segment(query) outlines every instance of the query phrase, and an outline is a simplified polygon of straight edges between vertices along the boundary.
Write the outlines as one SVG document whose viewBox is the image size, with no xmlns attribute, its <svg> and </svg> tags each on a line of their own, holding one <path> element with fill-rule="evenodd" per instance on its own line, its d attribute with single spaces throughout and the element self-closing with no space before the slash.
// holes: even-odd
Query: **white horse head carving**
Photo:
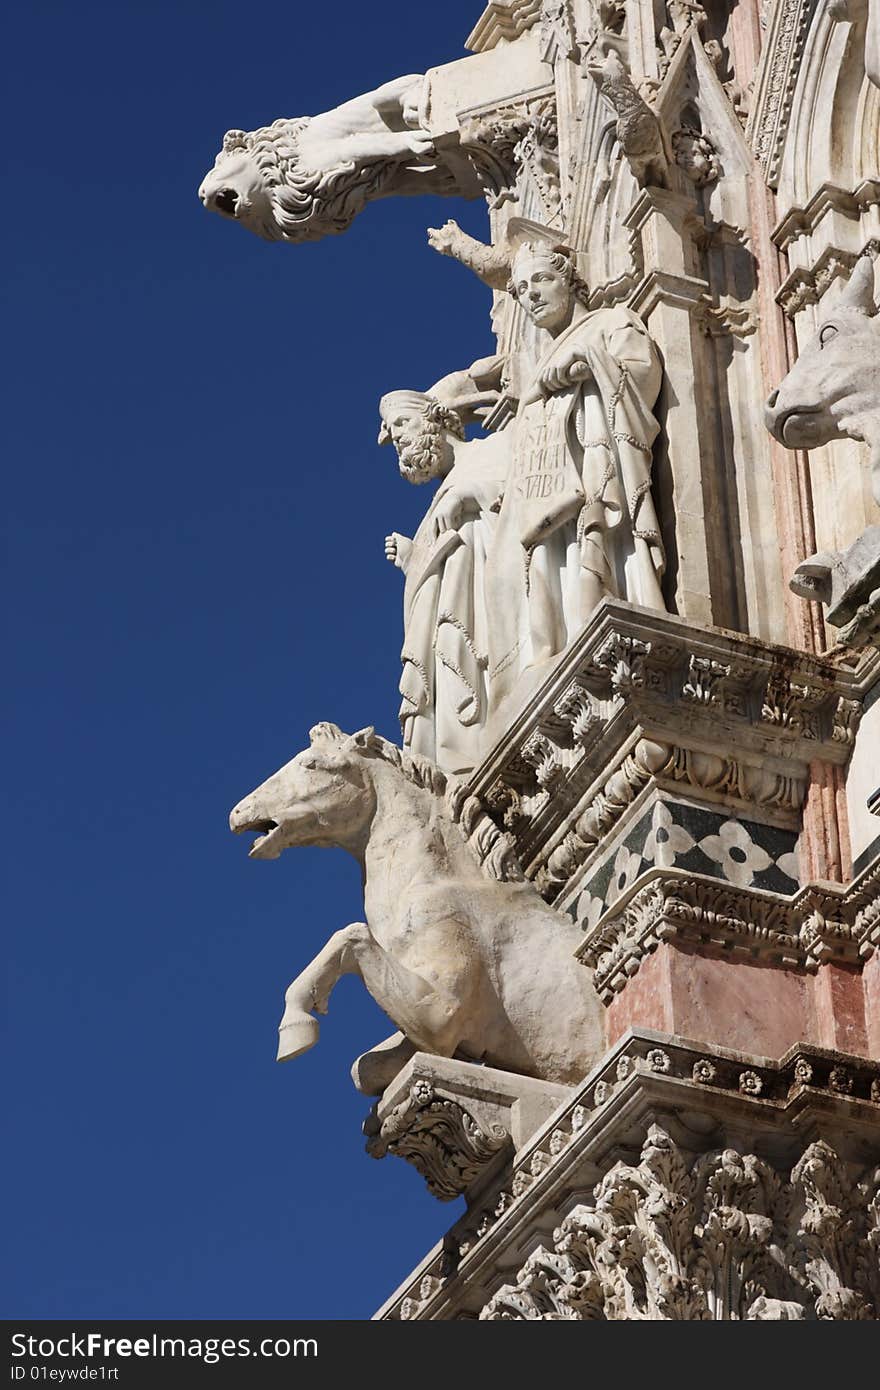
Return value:
<svg viewBox="0 0 880 1390">
<path fill-rule="evenodd" d="M 880 322 L 874 296 L 874 270 L 872 261 L 865 256 L 857 261 L 847 286 L 778 388 L 770 394 L 765 407 L 765 422 L 772 435 L 789 449 L 810 449 L 847 436 L 869 444 L 873 492 L 880 504 Z"/>
</svg>

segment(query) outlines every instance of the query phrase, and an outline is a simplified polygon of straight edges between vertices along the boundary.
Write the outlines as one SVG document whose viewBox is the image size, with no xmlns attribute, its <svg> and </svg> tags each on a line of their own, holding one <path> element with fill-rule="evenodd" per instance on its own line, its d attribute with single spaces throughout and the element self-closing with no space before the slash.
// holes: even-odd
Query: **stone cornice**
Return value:
<svg viewBox="0 0 880 1390">
<path fill-rule="evenodd" d="M 786 315 L 792 320 L 808 304 L 817 304 L 836 278 L 849 276 L 857 260 L 864 254 L 880 252 L 880 239 L 873 238 L 856 250 L 846 250 L 834 245 L 824 247 L 811 269 L 798 268 L 786 277 L 775 297 Z"/>
<path fill-rule="evenodd" d="M 493 48 L 500 42 L 513 40 L 533 26 L 540 17 L 542 6 L 541 0 L 490 0 L 464 44 L 470 52 L 482 52 Z"/>
<path fill-rule="evenodd" d="M 609 909 L 588 933 L 577 954 L 585 964 L 594 968 L 594 984 L 606 1004 L 633 979 L 645 957 L 665 941 L 746 959 L 756 963 L 810 971 L 829 961 L 851 965 L 872 954 L 880 936 L 880 864 L 873 864 L 848 886 L 829 883 L 807 885 L 792 897 L 741 887 L 676 869 L 651 869 Z"/>
<path fill-rule="evenodd" d="M 878 663 L 861 662 L 857 669 L 729 631 L 698 627 L 673 616 L 607 599 L 470 780 L 471 788 L 514 839 L 525 870 L 551 898 L 649 782 L 760 810 L 768 820 L 795 825 L 810 763 L 844 764 L 851 751 L 865 693 L 876 676 Z"/>
<path fill-rule="evenodd" d="M 823 1133 L 841 1132 L 847 1153 L 864 1163 L 872 1148 L 880 1154 L 877 1138 L 880 1115 L 880 1064 L 805 1044 L 792 1047 L 778 1062 L 692 1042 L 641 1028 L 628 1030 L 581 1085 L 518 1152 L 514 1163 L 449 1232 L 439 1248 L 375 1315 L 380 1318 L 443 1318 L 459 1314 L 466 1294 L 493 1287 L 496 1268 L 510 1269 L 510 1252 L 530 1249 L 543 1212 L 550 1228 L 557 1223 L 560 1197 L 566 1192 L 585 1192 L 603 1177 L 640 1130 L 646 1131 L 659 1115 L 676 1142 L 693 1152 L 713 1145 L 728 1128 L 763 1152 L 773 1151 L 782 1166 L 793 1163 L 803 1151 L 804 1138 L 821 1123 Z M 700 1132 L 674 1117 L 700 1113 Z"/>
<path fill-rule="evenodd" d="M 865 179 L 852 191 L 827 183 L 823 184 L 804 207 L 792 207 L 771 234 L 774 241 L 782 250 L 786 250 L 792 242 L 803 236 L 812 233 L 829 211 L 837 212 L 856 221 L 866 209 L 880 203 L 880 179 Z"/>
</svg>

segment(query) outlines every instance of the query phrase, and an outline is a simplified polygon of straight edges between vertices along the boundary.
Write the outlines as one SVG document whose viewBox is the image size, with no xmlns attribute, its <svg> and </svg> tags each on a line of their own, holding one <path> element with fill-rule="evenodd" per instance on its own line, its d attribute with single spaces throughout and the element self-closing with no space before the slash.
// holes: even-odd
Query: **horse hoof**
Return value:
<svg viewBox="0 0 880 1390">
<path fill-rule="evenodd" d="M 303 1015 L 281 1025 L 279 1029 L 279 1040 L 277 1058 L 278 1062 L 291 1060 L 312 1048 L 318 1040 L 320 1028 L 319 1022 L 308 1014 Z"/>
</svg>

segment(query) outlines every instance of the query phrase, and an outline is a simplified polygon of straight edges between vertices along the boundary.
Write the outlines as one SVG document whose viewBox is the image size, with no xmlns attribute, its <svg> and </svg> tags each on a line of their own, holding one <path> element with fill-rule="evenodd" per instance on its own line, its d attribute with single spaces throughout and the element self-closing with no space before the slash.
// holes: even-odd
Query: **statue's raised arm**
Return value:
<svg viewBox="0 0 880 1390">
<path fill-rule="evenodd" d="M 389 196 L 422 193 L 471 196 L 472 190 L 459 188 L 454 170 L 435 154 L 430 133 L 421 123 L 425 78 L 416 74 L 398 78 L 315 117 L 284 118 L 253 131 L 228 130 L 214 165 L 203 181 L 198 194 L 205 207 L 238 222 L 269 241 L 308 242 L 345 230 L 369 201 Z"/>
</svg>

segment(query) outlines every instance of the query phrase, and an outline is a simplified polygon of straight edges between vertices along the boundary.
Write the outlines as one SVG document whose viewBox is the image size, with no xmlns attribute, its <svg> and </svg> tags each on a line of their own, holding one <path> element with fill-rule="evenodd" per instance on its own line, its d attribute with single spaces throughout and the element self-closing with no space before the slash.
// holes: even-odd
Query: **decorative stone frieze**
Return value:
<svg viewBox="0 0 880 1390">
<path fill-rule="evenodd" d="M 677 1320 L 876 1318 L 880 1313 L 877 1258 L 880 1139 L 880 1063 L 798 1044 L 778 1062 L 633 1028 L 610 1052 L 478 1198 L 425 1263 L 376 1315 L 380 1318 L 535 1317 Z M 697 1130 L 687 1117 L 701 1116 Z"/>
<path fill-rule="evenodd" d="M 703 799 L 706 806 L 724 805 L 754 820 L 795 827 L 812 763 L 843 764 L 850 754 L 865 694 L 875 675 L 869 663 L 857 671 L 834 661 L 760 643 L 732 633 L 696 627 L 676 618 L 607 599 L 503 738 L 469 780 L 471 789 L 514 837 L 520 862 L 548 899 L 555 901 L 649 784 Z"/>
<path fill-rule="evenodd" d="M 865 923 L 877 915 L 875 904 L 880 896 L 880 868 L 872 866 L 851 885 L 811 885 L 789 898 L 675 870 L 651 869 L 612 906 L 587 933 L 577 956 L 594 970 L 594 984 L 606 1004 L 630 983 L 645 957 L 666 940 L 704 949 L 711 948 L 762 964 L 813 971 L 829 961 L 856 966 L 873 948 Z"/>
<path fill-rule="evenodd" d="M 778 182 L 779 165 L 788 128 L 795 82 L 806 36 L 818 0 L 776 0 L 769 14 L 763 48 L 764 60 L 758 73 L 746 134 L 767 182 L 772 188 Z"/>
<path fill-rule="evenodd" d="M 636 1166 L 619 1161 L 595 1189 L 593 1203 L 577 1205 L 554 1232 L 551 1248 L 539 1247 L 526 1261 L 513 1284 L 505 1284 L 480 1311 L 484 1320 L 670 1320 L 865 1320 L 880 1314 L 880 1288 L 876 1273 L 876 1212 L 880 1186 L 880 1168 L 857 1175 L 822 1139 L 810 1145 L 785 1178 L 760 1156 L 728 1148 L 701 1155 L 692 1165 L 662 1126 L 651 1125 Z"/>
</svg>

